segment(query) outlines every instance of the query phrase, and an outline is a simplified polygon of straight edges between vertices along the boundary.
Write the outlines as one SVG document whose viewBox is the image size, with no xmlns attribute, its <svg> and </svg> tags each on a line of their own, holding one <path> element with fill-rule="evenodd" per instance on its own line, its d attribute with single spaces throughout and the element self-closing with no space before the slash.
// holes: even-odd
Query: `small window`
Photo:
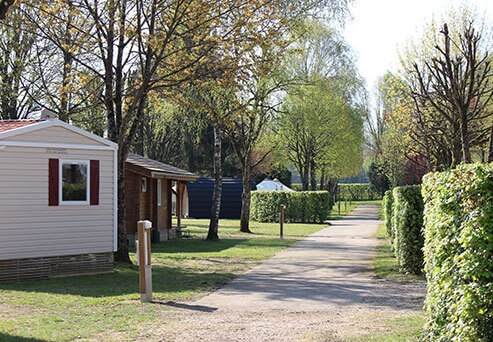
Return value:
<svg viewBox="0 0 493 342">
<path fill-rule="evenodd" d="M 61 204 L 89 204 L 89 184 L 88 161 L 62 161 L 60 170 L 61 176 L 60 175 L 61 189 Z"/>
<path fill-rule="evenodd" d="M 147 190 L 147 178 L 143 177 L 142 178 L 142 192 L 146 192 Z"/>
</svg>

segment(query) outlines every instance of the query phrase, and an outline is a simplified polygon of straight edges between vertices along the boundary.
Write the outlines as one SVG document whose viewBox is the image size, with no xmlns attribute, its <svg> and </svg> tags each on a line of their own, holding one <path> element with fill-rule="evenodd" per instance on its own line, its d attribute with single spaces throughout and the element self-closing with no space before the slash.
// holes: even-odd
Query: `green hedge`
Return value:
<svg viewBox="0 0 493 342">
<path fill-rule="evenodd" d="M 328 192 L 324 191 L 289 192 L 283 191 L 252 191 L 251 206 L 251 216 L 253 220 L 261 222 L 278 222 L 280 206 L 282 204 L 286 205 L 285 213 L 285 222 L 322 222 L 328 218 L 333 205 L 333 202 Z"/>
<path fill-rule="evenodd" d="M 380 199 L 382 198 L 380 194 L 375 190 L 371 184 L 361 183 L 354 183 L 352 184 L 339 184 L 339 197 L 341 200 L 362 201 Z"/>
<path fill-rule="evenodd" d="M 392 227 L 392 215 L 393 195 L 392 190 L 388 190 L 387 192 L 386 190 L 383 200 L 384 212 L 384 216 L 385 224 L 388 236 L 392 238 L 393 238 Z"/>
<path fill-rule="evenodd" d="M 423 254 L 422 249 L 424 240 L 422 231 L 423 221 L 423 201 L 420 186 L 404 186 L 393 189 L 393 234 L 394 252 L 397 258 L 400 270 L 406 273 L 420 274 L 423 267 Z"/>
<path fill-rule="evenodd" d="M 425 261 L 425 270 L 428 282 L 428 292 L 425 304 L 427 315 L 428 341 L 493 341 L 493 165 L 471 164 L 473 165 L 460 165 L 457 169 L 439 173 L 425 175 L 422 191 L 425 203 L 425 243 L 424 247 Z"/>
</svg>

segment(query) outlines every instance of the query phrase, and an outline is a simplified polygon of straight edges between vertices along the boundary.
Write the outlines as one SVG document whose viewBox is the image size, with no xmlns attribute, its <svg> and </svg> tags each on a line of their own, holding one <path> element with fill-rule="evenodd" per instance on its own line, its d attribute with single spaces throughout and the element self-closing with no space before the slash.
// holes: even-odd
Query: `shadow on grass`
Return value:
<svg viewBox="0 0 493 342">
<path fill-rule="evenodd" d="M 111 274 L 58 278 L 46 280 L 11 283 L 0 283 L 0 290 L 6 290 L 58 294 L 65 295 L 74 295 L 97 298 L 100 297 L 112 297 L 126 295 L 133 295 L 137 296 L 139 293 L 139 270 L 138 266 L 117 264 L 114 268 L 115 272 Z M 159 265 L 153 265 L 152 271 L 153 283 L 153 292 L 157 294 L 160 293 L 172 294 L 187 291 L 204 291 L 222 285 L 229 279 L 233 278 L 234 274 L 226 272 L 198 272 L 189 269 Z"/>
<path fill-rule="evenodd" d="M 195 311 L 206 312 L 213 312 L 217 310 L 217 308 L 213 307 L 206 306 L 200 305 L 191 305 L 183 303 L 178 303 L 173 301 L 161 302 L 157 301 L 153 301 L 154 304 L 158 304 L 166 306 L 174 307 L 184 309 Z"/>
<path fill-rule="evenodd" d="M 234 239 L 222 239 L 214 241 L 210 241 L 203 239 L 199 239 L 195 238 L 191 239 L 176 239 L 165 241 L 160 243 L 152 244 L 152 253 L 182 254 L 189 253 L 217 253 L 232 248 L 268 247 L 284 247 L 290 244 L 284 241 L 273 238 L 274 239 L 268 239 L 259 236 L 258 240 L 254 238 Z M 133 247 L 130 252 L 135 254 L 135 250 Z"/>
<path fill-rule="evenodd" d="M 5 342 L 46 342 L 48 341 L 32 338 L 23 337 L 17 336 L 13 336 L 6 334 L 0 332 L 0 341 Z"/>
</svg>

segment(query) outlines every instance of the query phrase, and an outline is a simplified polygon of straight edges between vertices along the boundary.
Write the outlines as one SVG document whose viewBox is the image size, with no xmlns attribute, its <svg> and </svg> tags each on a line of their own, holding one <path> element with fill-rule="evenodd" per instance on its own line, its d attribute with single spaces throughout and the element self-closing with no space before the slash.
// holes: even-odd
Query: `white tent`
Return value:
<svg viewBox="0 0 493 342">
<path fill-rule="evenodd" d="M 277 179 L 271 180 L 269 178 L 265 178 L 261 183 L 257 184 L 257 190 L 272 191 L 287 191 L 292 192 L 295 191 L 291 189 L 282 183 Z"/>
</svg>

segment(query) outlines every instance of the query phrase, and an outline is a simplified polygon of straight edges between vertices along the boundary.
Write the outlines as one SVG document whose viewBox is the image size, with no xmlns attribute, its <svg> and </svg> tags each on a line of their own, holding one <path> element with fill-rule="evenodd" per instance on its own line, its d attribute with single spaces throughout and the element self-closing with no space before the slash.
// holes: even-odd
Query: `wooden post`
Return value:
<svg viewBox="0 0 493 342">
<path fill-rule="evenodd" d="M 339 198 L 338 205 L 338 212 L 339 216 L 341 213 L 340 208 L 341 210 L 341 202 Z"/>
<path fill-rule="evenodd" d="M 284 219 L 284 213 L 285 205 L 281 205 L 280 208 L 280 238 L 282 241 L 283 237 L 283 233 Z"/>
<path fill-rule="evenodd" d="M 137 223 L 138 229 L 138 249 L 139 271 L 139 278 L 140 290 L 141 302 L 152 302 L 152 280 L 151 257 L 151 251 L 150 232 L 152 225 L 150 221 L 144 220 L 146 221 L 140 221 Z"/>
<path fill-rule="evenodd" d="M 182 208 L 181 189 L 181 184 L 178 180 L 177 182 L 176 201 L 176 206 L 177 226 L 179 230 L 181 227 L 181 219 L 182 211 L 181 206 Z"/>
</svg>

